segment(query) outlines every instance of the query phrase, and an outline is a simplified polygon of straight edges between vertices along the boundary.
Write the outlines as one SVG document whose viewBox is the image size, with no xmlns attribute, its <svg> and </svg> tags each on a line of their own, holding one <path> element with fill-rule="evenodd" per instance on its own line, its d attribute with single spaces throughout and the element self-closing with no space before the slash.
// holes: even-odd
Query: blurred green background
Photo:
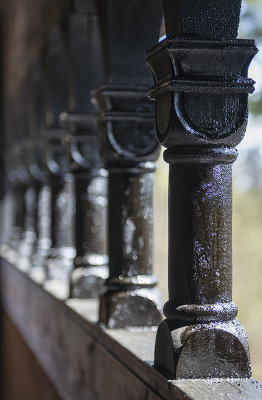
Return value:
<svg viewBox="0 0 262 400">
<path fill-rule="evenodd" d="M 262 132 L 261 128 L 262 122 L 262 51 L 256 57 L 250 69 L 249 76 L 256 81 L 256 93 L 249 97 L 250 113 L 249 125 L 246 136 L 242 143 L 238 146 L 239 156 L 233 167 L 234 182 L 233 187 L 233 298 L 239 309 L 238 319 L 242 322 L 248 335 L 251 355 L 253 376 L 262 381 Z M 155 272 L 158 277 L 160 289 L 164 301 L 168 299 L 167 282 L 167 250 L 168 246 L 167 233 L 167 206 L 168 184 L 168 166 L 163 162 L 161 154 L 158 164 L 155 189 L 155 231 L 154 262 Z M 258 48 L 262 50 L 262 0 L 250 0 L 243 3 L 239 36 L 243 38 L 255 38 Z"/>
</svg>

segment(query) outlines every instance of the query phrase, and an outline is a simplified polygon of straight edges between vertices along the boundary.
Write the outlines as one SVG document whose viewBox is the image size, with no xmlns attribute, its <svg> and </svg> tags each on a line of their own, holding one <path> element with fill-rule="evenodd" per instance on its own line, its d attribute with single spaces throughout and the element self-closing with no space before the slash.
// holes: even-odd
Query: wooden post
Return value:
<svg viewBox="0 0 262 400">
<path fill-rule="evenodd" d="M 46 44 L 44 54 L 44 83 L 46 106 L 46 125 L 44 130 L 45 154 L 45 162 L 49 177 L 51 192 L 51 251 L 46 265 L 47 271 L 47 280 L 51 279 L 68 280 L 72 269 L 73 259 L 75 254 L 73 232 L 73 218 L 74 214 L 73 193 L 73 179 L 69 172 L 69 168 L 66 155 L 66 150 L 62 144 L 65 134 L 65 129 L 60 126 L 60 115 L 62 111 L 68 107 L 69 97 L 69 92 L 67 79 L 68 63 L 66 44 L 67 13 L 59 24 L 53 26 L 49 39 Z"/>
<path fill-rule="evenodd" d="M 34 247 L 36 239 L 36 226 L 35 222 L 36 214 L 36 195 L 35 188 L 32 183 L 31 177 L 29 174 L 27 183 L 28 185 L 25 193 L 25 197 L 24 201 L 25 205 L 24 224 L 24 231 L 22 236 L 22 240 L 18 248 L 19 255 L 23 258 L 29 259 L 34 251 Z M 25 157 L 24 162 L 27 163 L 27 159 Z M 22 151 L 26 148 L 22 147 Z"/>
<path fill-rule="evenodd" d="M 123 328 L 129 326 L 148 326 L 157 325 L 161 319 L 161 304 L 156 286 L 157 282 L 152 273 L 153 215 L 153 180 L 156 160 L 159 154 L 159 148 L 155 138 L 152 106 L 147 96 L 147 89 L 150 84 L 150 77 L 144 66 L 144 49 L 159 38 L 161 22 L 161 9 L 159 1 L 150 1 L 150 8 L 147 1 L 127 2 L 122 0 L 112 1 L 96 1 L 98 9 L 103 48 L 103 53 L 106 76 L 106 84 L 93 92 L 93 99 L 98 111 L 97 117 L 101 151 L 105 167 L 109 173 L 108 217 L 109 278 L 106 285 L 106 292 L 100 297 L 100 322 L 111 328 Z"/>
<path fill-rule="evenodd" d="M 19 256 L 27 259 L 26 266 L 28 269 L 29 265 L 29 261 L 34 253 L 37 239 L 37 222 L 38 218 L 37 211 L 37 206 L 40 187 L 39 182 L 31 172 L 31 144 L 30 146 L 32 131 L 31 117 L 30 112 L 32 111 L 30 106 L 31 98 L 31 78 L 29 73 L 26 77 L 23 85 L 24 89 L 24 97 L 21 101 L 21 109 L 22 119 L 17 111 L 16 116 L 18 123 L 18 129 L 23 136 L 19 143 L 17 150 L 18 150 L 18 161 L 17 170 L 20 175 L 26 189 L 24 201 L 25 206 L 23 211 L 24 213 L 24 226 L 23 239 L 18 249 Z"/>
<path fill-rule="evenodd" d="M 231 167 L 237 156 L 236 147 L 244 137 L 247 121 L 247 107 L 248 93 L 254 92 L 253 81 L 247 78 L 248 65 L 257 51 L 253 40 L 236 40 L 241 2 L 240 0 L 214 2 L 206 0 L 165 0 L 164 4 L 167 38 L 148 51 L 148 64 L 154 75 L 155 85 L 151 92 L 151 97 L 156 100 L 156 128 L 159 141 L 166 148 L 164 159 L 170 164 L 169 189 L 169 299 L 164 308 L 166 319 L 159 327 L 156 341 L 155 356 L 155 367 L 169 378 L 198 378 L 221 377 L 230 378 L 249 377 L 251 373 L 247 337 L 241 324 L 236 320 L 237 308 L 232 301 L 232 234 L 231 230 L 232 210 L 232 180 Z"/>
<path fill-rule="evenodd" d="M 15 160 L 13 148 L 9 148 L 6 152 L 5 157 L 5 170 L 9 172 L 7 172 L 9 183 L 12 193 L 12 221 L 10 221 L 12 225 L 10 232 L 10 236 L 8 239 L 8 243 L 12 248 L 16 249 L 20 244 L 22 240 L 23 229 L 24 227 L 25 204 L 24 200 L 25 196 L 25 189 L 24 185 L 19 182 L 16 172 L 16 164 L 11 165 L 11 158 L 13 161 Z"/>
<path fill-rule="evenodd" d="M 45 110 L 44 95 L 43 74 L 41 62 L 41 55 L 38 60 L 31 66 L 28 92 L 29 92 L 28 112 L 29 120 L 29 135 L 27 145 L 28 169 L 34 184 L 36 196 L 36 202 L 35 209 L 36 215 L 35 220 L 36 240 L 33 253 L 31 257 L 31 265 L 33 268 L 40 267 L 42 273 L 46 264 L 46 260 L 50 253 L 51 241 L 51 193 L 48 175 L 45 164 L 44 151 L 44 143 L 42 134 L 45 124 Z"/>
<path fill-rule="evenodd" d="M 70 90 L 70 97 L 69 108 L 61 116 L 62 123 L 66 126 L 68 131 L 66 139 L 70 166 L 70 170 L 74 177 L 75 189 L 76 212 L 75 217 L 75 237 L 76 251 L 70 284 L 70 296 L 77 298 L 90 298 L 99 297 L 108 274 L 108 259 L 105 240 L 106 234 L 107 181 L 107 173 L 102 167 L 102 162 L 98 150 L 97 130 L 94 125 L 95 110 L 90 100 L 90 90 L 96 87 L 103 79 L 104 74 L 101 59 L 101 42 L 99 31 L 97 13 L 91 4 L 85 7 L 84 3 L 74 2 L 68 21 L 67 44 L 67 51 L 69 59 L 69 70 L 68 79 Z"/>
<path fill-rule="evenodd" d="M 22 256 L 31 251 L 28 247 L 28 234 L 32 227 L 30 219 L 30 209 L 28 208 L 29 196 L 30 192 L 28 192 L 31 182 L 29 174 L 27 170 L 26 159 L 24 156 L 25 151 L 24 146 L 27 133 L 28 122 L 26 113 L 27 95 L 26 91 L 27 87 L 26 82 L 18 88 L 16 97 L 12 101 L 11 109 L 6 118 L 6 126 L 9 138 L 8 148 L 6 158 L 6 169 L 8 172 L 9 180 L 13 187 L 14 199 L 14 216 L 12 234 L 10 245 Z"/>
</svg>

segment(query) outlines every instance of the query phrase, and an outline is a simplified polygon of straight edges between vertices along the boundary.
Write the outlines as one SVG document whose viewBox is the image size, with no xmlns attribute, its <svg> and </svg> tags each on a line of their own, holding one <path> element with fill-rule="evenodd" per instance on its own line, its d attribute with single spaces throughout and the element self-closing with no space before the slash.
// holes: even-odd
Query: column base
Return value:
<svg viewBox="0 0 262 400">
<path fill-rule="evenodd" d="M 24 257 L 29 258 L 32 256 L 35 246 L 35 240 L 28 241 L 24 240 L 23 240 L 19 243 L 18 248 L 18 252 L 21 257 Z"/>
<path fill-rule="evenodd" d="M 162 319 L 161 308 L 162 310 L 162 304 L 159 293 L 157 288 L 143 288 L 124 291 L 108 291 L 100 297 L 100 302 L 99 321 L 109 328 L 122 329 L 130 327 L 145 327 L 158 326 Z"/>
<path fill-rule="evenodd" d="M 70 276 L 73 266 L 73 257 L 64 257 L 60 255 L 55 256 L 57 257 L 50 257 L 47 259 L 46 268 L 46 280 L 56 280 L 64 282 L 69 282 L 70 278 Z"/>
<path fill-rule="evenodd" d="M 99 298 L 104 289 L 104 285 L 108 277 L 108 268 L 107 264 L 102 266 L 90 266 L 78 267 L 73 269 L 71 274 L 70 287 L 70 298 L 86 299 L 91 298 Z"/>
<path fill-rule="evenodd" d="M 238 320 L 234 319 L 230 321 L 191 325 L 185 326 L 185 323 L 166 319 L 160 325 L 158 329 L 155 348 L 155 368 L 168 379 L 196 379 L 219 378 L 249 378 L 251 374 L 250 358 L 247 338 L 244 329 Z"/>
<path fill-rule="evenodd" d="M 46 249 L 47 250 L 37 250 L 32 254 L 31 259 L 31 268 L 40 267 L 46 270 L 46 264 L 49 256 L 50 250 Z"/>
</svg>

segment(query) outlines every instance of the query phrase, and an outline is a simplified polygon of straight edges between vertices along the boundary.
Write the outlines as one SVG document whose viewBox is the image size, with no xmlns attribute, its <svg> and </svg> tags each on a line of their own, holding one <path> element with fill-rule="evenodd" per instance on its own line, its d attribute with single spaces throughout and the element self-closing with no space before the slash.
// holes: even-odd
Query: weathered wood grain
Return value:
<svg viewBox="0 0 262 400">
<path fill-rule="evenodd" d="M 117 400 L 122 398 L 151 400 L 162 399 L 184 399 L 183 395 L 179 395 L 179 391 L 171 395 L 169 382 L 151 368 L 152 360 L 144 361 L 137 357 L 135 349 L 132 353 L 125 347 L 125 331 L 119 332 L 114 338 L 108 335 L 102 328 L 79 315 L 71 308 L 47 292 L 21 272 L 3 261 L 1 270 L 2 278 L 2 299 L 4 308 L 14 322 L 26 342 L 64 400 L 101 399 Z M 146 339 L 145 346 L 150 345 L 152 349 L 145 352 L 145 357 L 151 352 L 154 345 L 154 340 Z M 128 332 L 126 339 L 130 348 L 132 343 L 132 332 Z M 91 301 L 91 315 L 93 314 L 94 302 Z M 139 333 L 135 333 L 134 346 Z M 89 317 L 86 311 L 85 318 Z M 141 332 L 141 342 L 143 337 Z"/>
<path fill-rule="evenodd" d="M 130 400 L 213 399 L 262 399 L 262 391 L 261 384 L 254 380 L 188 380 L 168 381 L 152 368 L 155 337 L 155 330 L 106 330 L 96 324 L 98 308 L 97 300 L 69 300 L 66 304 L 32 280 L 25 274 L 3 260 L 1 266 L 1 285 L 2 303 L 4 308 L 63 400 L 102 400 L 106 399 L 113 400 L 126 399 Z"/>
<path fill-rule="evenodd" d="M 28 348 L 25 342 L 23 341 L 19 332 L 8 316 L 3 311 L 2 328 L 2 339 L 1 337 L 2 355 L 1 359 L 2 365 L 2 369 L 0 391 L 0 398 L 4 400 L 61 400 L 61 397 L 57 393 L 47 376 L 38 363 L 33 354 Z"/>
<path fill-rule="evenodd" d="M 212 398 L 212 400 L 231 399 L 245 400 L 249 399 L 256 400 L 262 400 L 262 384 L 254 379 L 209 379 L 203 380 L 197 379 L 199 380 L 179 380 L 175 382 L 176 386 L 183 390 L 183 391 L 189 398 L 193 398 L 195 400 L 208 400 Z"/>
</svg>

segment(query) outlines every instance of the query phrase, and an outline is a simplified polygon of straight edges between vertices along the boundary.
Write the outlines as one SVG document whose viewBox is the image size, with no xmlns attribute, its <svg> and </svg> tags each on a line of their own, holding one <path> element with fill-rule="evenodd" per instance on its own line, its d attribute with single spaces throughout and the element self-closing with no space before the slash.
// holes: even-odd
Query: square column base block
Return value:
<svg viewBox="0 0 262 400">
<path fill-rule="evenodd" d="M 106 325 L 106 327 L 118 329 L 132 327 L 137 327 L 158 326 L 162 319 L 162 315 L 161 311 L 162 305 L 160 297 L 157 288 L 143 288 L 139 289 L 122 291 L 109 291 L 103 294 L 100 298 L 100 322 Z"/>
<path fill-rule="evenodd" d="M 105 283 L 108 277 L 108 266 L 104 265 L 102 266 L 91 266 L 74 268 L 71 273 L 70 288 L 70 297 L 73 298 L 83 299 L 92 298 L 98 298 L 105 289 L 104 288 Z"/>
<path fill-rule="evenodd" d="M 167 379 L 196 379 L 219 378 L 249 378 L 251 375 L 251 371 L 249 351 L 247 339 L 244 329 L 238 320 L 235 319 L 230 321 L 191 325 L 186 326 L 178 321 L 164 320 L 159 326 L 156 339 L 155 352 L 155 368 L 164 375 Z"/>
</svg>

